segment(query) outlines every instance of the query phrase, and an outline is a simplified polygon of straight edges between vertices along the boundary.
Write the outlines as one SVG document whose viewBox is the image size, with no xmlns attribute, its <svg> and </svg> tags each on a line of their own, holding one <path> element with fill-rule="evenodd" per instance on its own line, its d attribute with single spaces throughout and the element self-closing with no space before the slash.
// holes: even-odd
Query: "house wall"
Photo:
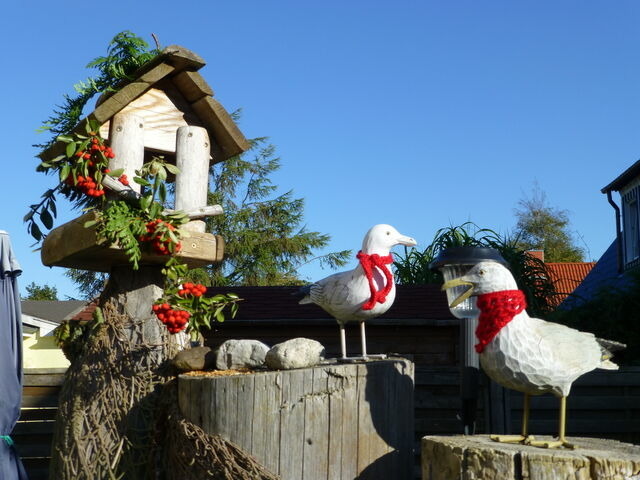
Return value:
<svg viewBox="0 0 640 480">
<path fill-rule="evenodd" d="M 61 349 L 57 347 L 54 337 L 50 335 L 41 336 L 39 331 L 23 339 L 23 369 L 62 368 L 68 368 L 69 362 L 64 355 Z"/>
</svg>

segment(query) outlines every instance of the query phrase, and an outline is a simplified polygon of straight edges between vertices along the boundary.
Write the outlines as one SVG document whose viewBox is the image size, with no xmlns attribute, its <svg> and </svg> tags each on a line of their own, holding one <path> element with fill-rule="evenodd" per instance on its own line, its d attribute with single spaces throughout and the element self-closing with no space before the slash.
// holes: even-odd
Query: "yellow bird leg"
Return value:
<svg viewBox="0 0 640 480">
<path fill-rule="evenodd" d="M 567 441 L 565 436 L 566 414 L 566 397 L 562 396 L 560 399 L 559 430 L 558 440 L 554 441 L 538 441 L 530 442 L 530 445 L 538 447 L 549 448 L 560 448 L 575 449 L 576 447 L 575 445 Z"/>
<path fill-rule="evenodd" d="M 522 429 L 522 435 L 491 435 L 491 440 L 502 443 L 515 443 L 528 444 L 533 441 L 534 441 L 534 437 L 528 435 L 528 427 L 530 403 L 530 395 L 525 393 L 524 396 L 523 410 Z"/>
</svg>

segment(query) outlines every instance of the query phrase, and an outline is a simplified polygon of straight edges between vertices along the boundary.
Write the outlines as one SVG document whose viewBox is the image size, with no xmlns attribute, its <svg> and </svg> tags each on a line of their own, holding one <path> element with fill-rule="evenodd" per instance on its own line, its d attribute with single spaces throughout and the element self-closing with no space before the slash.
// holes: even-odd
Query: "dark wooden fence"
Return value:
<svg viewBox="0 0 640 480">
<path fill-rule="evenodd" d="M 617 371 L 594 371 L 580 378 L 574 385 L 568 401 L 568 415 L 567 432 L 569 436 L 585 436 L 610 438 L 632 443 L 640 444 L 640 367 L 627 367 Z M 47 479 L 53 428 L 57 406 L 57 398 L 63 376 L 60 372 L 48 373 L 25 374 L 22 415 L 12 435 L 24 463 L 32 480 Z M 417 441 L 425 435 L 443 435 L 460 433 L 462 428 L 457 416 L 460 408 L 458 367 L 448 366 L 422 366 L 416 366 L 415 377 L 415 428 L 416 452 L 420 452 Z M 557 427 L 558 401 L 551 394 L 533 398 L 530 429 L 533 434 L 556 434 Z M 504 403 L 507 407 L 507 415 L 511 420 L 511 432 L 519 432 L 522 412 L 522 402 L 520 393 L 506 390 Z M 479 433 L 485 432 L 488 410 L 484 408 L 486 396 L 481 394 L 479 404 L 478 427 Z M 488 381 L 485 376 L 482 382 L 483 394 L 488 391 Z"/>
<path fill-rule="evenodd" d="M 31 480 L 41 480 L 48 479 L 48 469 L 51 457 L 51 445 L 58 400 L 58 396 L 64 376 L 64 370 L 56 369 L 43 369 L 39 370 L 33 370 L 24 374 L 22 406 L 20 418 L 12 434 L 13 439 Z"/>
</svg>

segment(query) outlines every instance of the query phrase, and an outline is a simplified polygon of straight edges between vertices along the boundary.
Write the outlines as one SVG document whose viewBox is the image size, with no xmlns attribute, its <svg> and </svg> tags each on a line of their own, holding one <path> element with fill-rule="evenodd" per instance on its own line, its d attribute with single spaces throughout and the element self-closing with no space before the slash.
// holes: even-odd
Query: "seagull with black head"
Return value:
<svg viewBox="0 0 640 480">
<path fill-rule="evenodd" d="M 378 224 L 371 228 L 364 237 L 361 249 L 357 255 L 359 262 L 355 269 L 334 274 L 302 288 L 301 292 L 304 296 L 299 303 L 304 304 L 313 303 L 321 307 L 337 320 L 339 325 L 342 359 L 347 360 L 346 343 L 344 326 L 346 322 L 356 321 L 360 322 L 362 353 L 362 358 L 367 358 L 365 327 L 364 321 L 383 315 L 394 302 L 396 290 L 393 273 L 389 267 L 394 261 L 390 250 L 397 245 L 414 246 L 418 243 L 412 238 L 401 234 L 392 226 L 385 224 Z"/>
</svg>

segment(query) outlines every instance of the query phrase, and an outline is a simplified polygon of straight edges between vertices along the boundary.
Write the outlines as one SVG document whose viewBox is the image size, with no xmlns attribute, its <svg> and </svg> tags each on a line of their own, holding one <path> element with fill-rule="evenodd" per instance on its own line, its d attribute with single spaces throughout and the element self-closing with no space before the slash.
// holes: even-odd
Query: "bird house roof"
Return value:
<svg viewBox="0 0 640 480">
<path fill-rule="evenodd" d="M 171 154 L 175 152 L 176 132 L 179 127 L 189 125 L 207 128 L 211 142 L 211 155 L 213 163 L 222 161 L 241 153 L 249 148 L 248 142 L 224 107 L 215 99 L 213 90 L 198 72 L 205 64 L 204 60 L 196 54 L 179 46 L 170 46 L 132 75 L 132 79 L 122 83 L 116 91 L 104 95 L 98 100 L 95 110 L 77 126 L 77 131 L 83 131 L 88 120 L 93 119 L 102 125 L 100 132 L 104 138 L 108 138 L 110 121 L 118 113 L 131 111 L 143 120 L 145 127 L 145 149 L 160 153 Z M 45 161 L 63 153 L 65 144 L 57 142 L 39 156 Z"/>
</svg>

